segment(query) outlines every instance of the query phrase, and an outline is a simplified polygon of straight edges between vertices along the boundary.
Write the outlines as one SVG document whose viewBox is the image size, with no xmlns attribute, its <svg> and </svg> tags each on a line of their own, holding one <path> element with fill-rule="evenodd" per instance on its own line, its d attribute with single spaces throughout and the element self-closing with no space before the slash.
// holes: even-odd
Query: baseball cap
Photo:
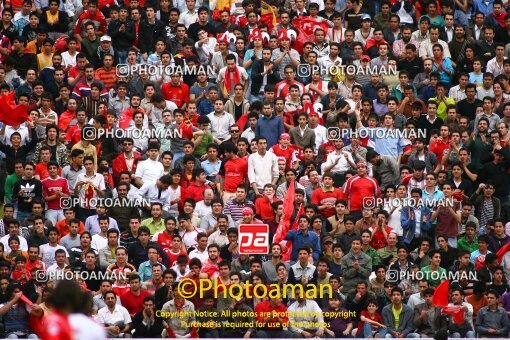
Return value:
<svg viewBox="0 0 510 340">
<path fill-rule="evenodd" d="M 366 20 L 371 20 L 371 16 L 368 14 L 363 14 L 361 17 L 361 21 Z"/>
<path fill-rule="evenodd" d="M 242 213 L 243 217 L 245 215 L 253 215 L 254 213 L 252 208 L 248 206 L 247 206 L 243 208 Z"/>
<path fill-rule="evenodd" d="M 110 36 L 106 35 L 105 35 L 100 38 L 100 42 L 106 41 L 111 42 L 112 40 Z"/>
<path fill-rule="evenodd" d="M 370 56 L 366 55 L 362 55 L 360 59 L 361 60 L 366 60 L 371 61 L 371 60 Z"/>
</svg>

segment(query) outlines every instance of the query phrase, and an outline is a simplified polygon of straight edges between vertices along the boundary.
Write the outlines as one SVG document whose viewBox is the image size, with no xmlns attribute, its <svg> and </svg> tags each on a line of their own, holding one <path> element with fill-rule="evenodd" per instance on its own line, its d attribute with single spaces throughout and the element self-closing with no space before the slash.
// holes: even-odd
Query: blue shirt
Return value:
<svg viewBox="0 0 510 340">
<path fill-rule="evenodd" d="M 138 269 L 138 273 L 140 277 L 140 282 L 142 283 L 147 280 L 152 279 L 152 266 L 149 261 L 144 261 L 146 262 L 141 263 Z M 167 268 L 162 264 L 161 264 L 163 271 Z"/>
<path fill-rule="evenodd" d="M 449 83 L 451 79 L 451 76 L 444 71 L 439 69 L 438 65 L 434 62 L 433 67 L 433 71 L 439 72 L 438 73 L 440 77 L 440 82 L 442 82 Z M 454 70 L 454 69 L 450 58 L 446 57 L 445 57 L 443 61 L 443 68 L 444 68 L 450 71 L 453 76 Z"/>
<path fill-rule="evenodd" d="M 490 0 L 488 5 L 486 4 L 484 0 L 475 0 L 475 13 L 479 11 L 479 12 L 483 13 L 485 17 L 489 17 L 493 10 L 493 5 L 494 1 L 492 0 Z"/>
<path fill-rule="evenodd" d="M 386 128 L 364 128 L 359 130 L 361 131 L 368 132 L 368 135 L 375 144 L 375 151 L 381 155 L 390 156 L 396 159 L 403 151 L 405 145 L 405 141 L 402 137 L 402 135 L 400 131 L 396 129 L 390 130 Z"/>
<path fill-rule="evenodd" d="M 265 137 L 267 140 L 267 147 L 268 149 L 277 144 L 279 140 L 280 136 L 284 131 L 284 126 L 283 122 L 281 118 L 273 114 L 269 119 L 263 116 L 259 119 L 256 126 L 255 135 L 258 137 Z"/>
<path fill-rule="evenodd" d="M 201 99 L 198 109 L 198 113 L 201 115 L 206 115 L 214 111 L 214 106 L 209 99 L 203 99 L 202 101 Z"/>
<path fill-rule="evenodd" d="M 213 163 L 209 160 L 207 159 L 203 161 L 202 160 L 201 165 L 202 169 L 205 171 L 206 176 L 216 176 L 218 173 L 221 165 L 221 161 L 219 159 L 214 163 Z"/>
<path fill-rule="evenodd" d="M 312 245 L 314 262 L 317 261 L 319 257 L 321 251 L 321 247 L 319 238 L 317 234 L 312 231 L 308 231 L 305 236 L 300 230 L 292 230 L 287 233 L 287 235 L 284 240 L 288 240 L 292 241 L 292 252 L 290 258 L 291 261 L 298 261 L 298 254 L 299 248 L 303 247 L 307 244 Z"/>
</svg>

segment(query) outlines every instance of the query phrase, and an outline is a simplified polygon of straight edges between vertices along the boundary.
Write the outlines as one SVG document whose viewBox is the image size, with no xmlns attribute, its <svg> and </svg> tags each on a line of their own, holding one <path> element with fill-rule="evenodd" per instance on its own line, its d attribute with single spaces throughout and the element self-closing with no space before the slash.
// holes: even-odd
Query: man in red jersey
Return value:
<svg viewBox="0 0 510 340">
<path fill-rule="evenodd" d="M 219 268 L 218 264 L 222 261 L 219 255 L 219 247 L 216 243 L 212 243 L 207 247 L 209 258 L 203 264 L 200 275 L 200 278 L 213 279 L 219 277 Z"/>
<path fill-rule="evenodd" d="M 122 304 L 128 311 L 132 317 L 137 313 L 143 309 L 143 301 L 146 296 L 152 295 L 146 290 L 141 289 L 140 276 L 136 274 L 131 274 L 128 279 L 130 289 L 125 293 L 121 296 L 121 300 Z"/>
<path fill-rule="evenodd" d="M 237 155 L 239 149 L 234 144 L 226 143 L 224 149 L 224 153 L 225 157 L 221 165 L 218 173 L 220 176 L 220 186 L 219 190 L 224 202 L 226 203 L 235 196 L 236 189 L 239 184 L 246 184 L 248 176 L 248 166 L 247 159 L 241 158 Z"/>
<path fill-rule="evenodd" d="M 443 156 L 446 150 L 450 148 L 450 133 L 448 125 L 441 125 L 440 130 L 440 137 L 437 138 L 431 137 L 429 151 L 435 154 L 438 160 L 439 164 L 441 164 Z"/>
<path fill-rule="evenodd" d="M 279 144 L 272 146 L 270 150 L 272 152 L 279 157 L 284 157 L 286 161 L 286 167 L 291 169 L 292 165 L 292 161 L 293 155 L 296 150 L 296 146 L 291 144 L 291 139 L 289 133 L 283 133 L 280 137 Z"/>
<path fill-rule="evenodd" d="M 93 23 L 96 30 L 96 35 L 102 36 L 106 32 L 106 28 L 107 24 L 105 17 L 102 12 L 98 10 L 98 4 L 97 0 L 93 0 L 89 2 L 88 9 L 83 12 L 79 17 L 73 32 L 75 36 L 79 43 L 83 40 L 84 34 L 84 29 L 86 24 L 90 21 Z"/>
<path fill-rule="evenodd" d="M 205 184 L 207 180 L 204 169 L 194 169 L 192 173 L 192 183 L 185 189 L 181 199 L 184 201 L 188 198 L 193 198 L 196 202 L 203 201 L 203 194 L 206 189 L 211 188 Z"/>
<path fill-rule="evenodd" d="M 170 256 L 169 252 L 172 247 L 173 237 L 176 233 L 177 221 L 174 216 L 170 216 L 165 219 L 165 230 L 157 232 L 153 235 L 152 241 L 158 243 L 165 252 Z"/>
<path fill-rule="evenodd" d="M 330 172 L 325 172 L 322 178 L 323 186 L 318 188 L 314 190 L 312 196 L 311 203 L 317 206 L 320 213 L 324 218 L 328 218 L 336 214 L 335 203 L 336 205 L 337 200 L 344 199 L 344 194 L 342 190 L 333 186 L 334 182 L 334 174 Z"/>
<path fill-rule="evenodd" d="M 173 101 L 180 109 L 186 110 L 186 106 L 189 101 L 189 86 L 181 81 L 181 73 L 177 72 L 171 75 L 171 81 L 163 84 L 161 88 L 161 91 L 165 100 Z"/>
<path fill-rule="evenodd" d="M 284 326 L 287 329 L 289 321 L 287 313 L 287 307 L 282 302 L 281 297 L 273 297 L 268 300 L 262 301 L 255 306 L 255 311 L 257 322 L 260 326 L 256 327 L 258 328 L 254 337 L 259 338 L 286 338 L 284 337 L 292 338 L 293 334 L 288 330 L 284 330 Z"/>
<path fill-rule="evenodd" d="M 368 175 L 367 163 L 363 161 L 356 163 L 358 174 L 348 179 L 345 188 L 345 193 L 348 197 L 349 209 L 352 215 L 357 219 L 361 218 L 361 214 L 364 202 L 369 198 L 374 199 L 381 196 L 380 189 L 377 180 L 369 176 Z"/>
<path fill-rule="evenodd" d="M 68 181 L 58 175 L 58 171 L 59 167 L 57 162 L 53 161 L 49 161 L 47 168 L 50 176 L 42 181 L 43 193 L 43 197 L 47 204 L 46 218 L 54 225 L 59 221 L 65 218 L 62 205 L 61 198 L 70 196 Z"/>
</svg>

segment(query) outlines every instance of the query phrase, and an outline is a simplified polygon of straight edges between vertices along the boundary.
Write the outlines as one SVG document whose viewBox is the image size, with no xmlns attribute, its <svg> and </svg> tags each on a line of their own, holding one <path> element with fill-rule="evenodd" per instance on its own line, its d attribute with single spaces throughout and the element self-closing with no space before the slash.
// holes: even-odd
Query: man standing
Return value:
<svg viewBox="0 0 510 340">
<path fill-rule="evenodd" d="M 268 143 L 266 137 L 259 137 L 257 140 L 257 144 L 258 148 L 257 153 L 252 154 L 248 159 L 248 176 L 250 184 L 257 198 L 262 196 L 262 190 L 267 183 L 275 185 L 279 177 L 278 162 L 277 156 L 271 152 L 267 152 L 267 147 Z"/>
<path fill-rule="evenodd" d="M 509 317 L 503 307 L 498 306 L 499 294 L 496 290 L 488 290 L 487 297 L 488 306 L 481 308 L 476 318 L 476 322 L 475 326 L 479 337 L 508 337 L 510 325 Z"/>
<path fill-rule="evenodd" d="M 279 139 L 281 135 L 284 131 L 284 127 L 283 120 L 275 115 L 274 114 L 274 104 L 269 101 L 264 101 L 262 113 L 264 115 L 258 120 L 255 132 L 256 136 L 264 137 L 267 143 L 266 148 L 270 148 L 278 143 Z"/>
<path fill-rule="evenodd" d="M 13 190 L 12 201 L 13 203 L 17 204 L 17 216 L 16 216 L 19 221 L 23 221 L 31 212 L 32 202 L 35 197 L 42 197 L 42 185 L 40 181 L 34 178 L 34 171 L 35 167 L 33 163 L 25 163 L 24 170 L 24 175 L 21 180 L 14 184 Z"/>
<path fill-rule="evenodd" d="M 100 197 L 104 197 L 106 187 L 103 175 L 95 172 L 94 169 L 95 164 L 93 157 L 87 155 L 84 159 L 85 172 L 78 175 L 74 189 L 74 194 L 80 198 L 80 203 L 79 207 L 78 218 L 83 221 L 88 217 L 95 214 L 95 201 L 92 199 L 96 199 Z"/>
<path fill-rule="evenodd" d="M 47 203 L 46 218 L 54 225 L 60 220 L 64 219 L 64 214 L 62 208 L 62 198 L 70 196 L 69 186 L 67 180 L 58 176 L 58 171 L 59 167 L 57 162 L 51 161 L 48 164 L 49 177 L 42 181 L 43 193 L 44 199 Z"/>
<path fill-rule="evenodd" d="M 353 291 L 359 282 L 364 282 L 366 287 L 372 268 L 372 259 L 361 250 L 361 239 L 358 235 L 352 239 L 350 252 L 343 257 L 341 261 L 342 275 L 344 278 L 344 291 L 346 292 Z"/>
</svg>

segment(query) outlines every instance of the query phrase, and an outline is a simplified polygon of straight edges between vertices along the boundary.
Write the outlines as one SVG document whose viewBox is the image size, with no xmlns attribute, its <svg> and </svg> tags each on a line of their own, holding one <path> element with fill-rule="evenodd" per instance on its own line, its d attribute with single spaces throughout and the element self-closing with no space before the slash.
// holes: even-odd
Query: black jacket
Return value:
<svg viewBox="0 0 510 340">
<path fill-rule="evenodd" d="M 262 74 L 264 71 L 263 59 L 256 59 L 252 65 L 252 70 L 251 74 L 252 82 L 251 91 L 252 95 L 258 95 L 260 91 L 263 81 L 263 76 Z M 280 81 L 277 70 L 277 66 L 275 64 L 271 73 L 267 75 L 267 84 L 271 84 L 276 85 Z"/>
<path fill-rule="evenodd" d="M 59 11 L 58 16 L 58 21 L 54 24 L 52 25 L 48 23 L 48 15 L 49 10 L 47 10 L 42 13 L 40 17 L 40 25 L 47 25 L 48 29 L 48 32 L 53 32 L 66 33 L 68 30 L 69 19 L 67 13 L 64 11 Z"/>
<path fill-rule="evenodd" d="M 22 146 L 16 150 L 13 147 L 0 142 L 0 149 L 6 156 L 6 169 L 8 174 L 14 173 L 14 164 L 16 160 L 21 160 L 24 162 L 26 161 L 26 157 L 34 148 L 37 144 L 38 140 L 37 137 L 37 133 L 34 127 L 31 131 L 32 138 L 30 142 Z"/>
<path fill-rule="evenodd" d="M 166 39 L 166 29 L 164 24 L 160 21 L 156 20 L 155 24 L 151 24 L 147 22 L 141 22 L 139 26 L 138 47 L 140 48 L 140 52 L 150 54 L 154 52 L 155 48 L 155 41 L 159 38 Z"/>
<path fill-rule="evenodd" d="M 18 74 L 22 79 L 26 79 L 26 74 L 29 68 L 33 69 L 38 70 L 38 62 L 36 54 L 29 52 L 26 49 L 21 55 L 13 51 L 10 55 L 16 61 L 15 68 Z"/>
<path fill-rule="evenodd" d="M 163 330 L 163 319 L 159 317 L 154 316 L 154 324 L 150 325 L 145 325 L 143 322 L 144 318 L 143 317 L 143 310 L 135 314 L 132 321 L 131 329 L 134 329 L 134 334 L 133 334 L 135 338 L 160 338 Z"/>
<path fill-rule="evenodd" d="M 119 20 L 115 20 L 109 23 L 107 33 L 112 39 L 112 45 L 116 50 L 123 51 L 127 51 L 128 48 L 132 47 L 134 42 L 136 38 L 136 34 L 135 27 L 133 22 L 128 20 L 124 22 Z M 123 24 L 125 28 L 122 32 L 119 29 Z"/>
<path fill-rule="evenodd" d="M 25 212 L 30 212 L 32 207 L 32 202 L 34 198 L 38 197 L 42 197 L 42 186 L 41 181 L 34 178 L 30 179 L 31 180 L 22 179 L 14 184 L 12 197 L 12 201 L 18 203 L 18 210 Z M 19 191 L 23 188 L 24 192 L 23 196 L 19 197 Z"/>
</svg>

